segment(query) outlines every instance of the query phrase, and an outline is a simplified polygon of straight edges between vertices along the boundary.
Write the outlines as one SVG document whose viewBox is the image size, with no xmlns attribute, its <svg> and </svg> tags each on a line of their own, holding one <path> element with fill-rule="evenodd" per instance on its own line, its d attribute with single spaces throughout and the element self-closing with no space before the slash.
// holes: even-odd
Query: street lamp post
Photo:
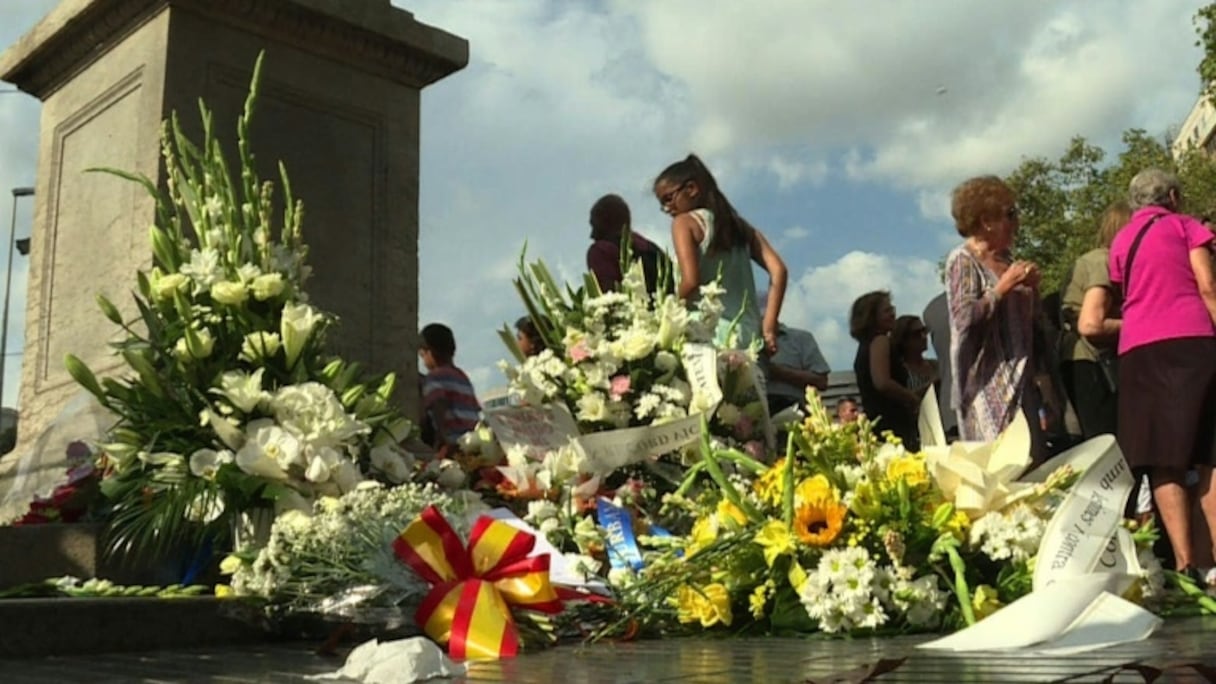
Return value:
<svg viewBox="0 0 1216 684">
<path fill-rule="evenodd" d="M 16 243 L 15 235 L 17 204 L 20 197 L 34 196 L 34 187 L 18 187 L 11 190 L 13 198 L 8 245 L 8 252 L 3 312 L 0 316 L 0 407 L 4 407 L 4 390 L 5 370 L 7 354 L 7 343 L 13 259 Z"/>
</svg>

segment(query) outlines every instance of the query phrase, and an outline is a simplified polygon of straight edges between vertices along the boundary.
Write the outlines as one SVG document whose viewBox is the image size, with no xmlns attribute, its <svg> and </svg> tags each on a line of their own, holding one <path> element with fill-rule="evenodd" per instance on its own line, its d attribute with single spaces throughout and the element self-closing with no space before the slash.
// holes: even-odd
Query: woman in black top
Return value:
<svg viewBox="0 0 1216 684">
<path fill-rule="evenodd" d="M 893 363 L 889 334 L 896 320 L 896 313 L 887 291 L 874 291 L 861 296 L 853 303 L 850 318 L 850 333 L 859 343 L 854 368 L 865 414 L 872 420 L 876 421 L 875 432 L 890 431 L 902 440 L 906 448 L 914 451 L 919 449 L 917 418 L 920 398 L 906 387 L 907 373 L 902 364 Z"/>
</svg>

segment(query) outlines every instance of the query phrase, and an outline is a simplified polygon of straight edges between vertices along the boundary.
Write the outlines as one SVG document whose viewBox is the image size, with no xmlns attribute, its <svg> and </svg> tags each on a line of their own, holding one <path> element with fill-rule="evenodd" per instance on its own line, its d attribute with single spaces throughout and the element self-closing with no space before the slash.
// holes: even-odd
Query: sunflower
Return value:
<svg viewBox="0 0 1216 684">
<path fill-rule="evenodd" d="M 797 509 L 794 524 L 794 531 L 800 541 L 811 546 L 822 547 L 830 545 L 841 532 L 847 507 L 826 498 L 821 498 L 803 504 Z"/>
</svg>

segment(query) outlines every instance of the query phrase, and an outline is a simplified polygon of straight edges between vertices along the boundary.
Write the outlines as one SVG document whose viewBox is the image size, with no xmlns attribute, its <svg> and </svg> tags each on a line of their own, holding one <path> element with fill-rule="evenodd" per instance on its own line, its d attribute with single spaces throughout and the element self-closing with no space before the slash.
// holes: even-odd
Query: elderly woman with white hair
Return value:
<svg viewBox="0 0 1216 684">
<path fill-rule="evenodd" d="M 1118 441 L 1130 466 L 1139 473 L 1147 472 L 1157 508 L 1174 552 L 1176 569 L 1198 576 L 1197 556 L 1191 540 L 1189 495 L 1185 483 L 1187 471 L 1193 468 L 1199 473 L 1198 497 L 1208 528 L 1216 531 L 1216 489 L 1212 481 L 1216 452 L 1216 283 L 1213 277 L 1212 252 L 1213 233 L 1196 219 L 1179 213 L 1183 192 L 1176 176 L 1158 169 L 1146 169 L 1135 176 L 1129 186 L 1129 199 L 1133 215 L 1111 244 L 1109 269 L 1113 289 L 1123 293 L 1123 321 L 1118 346 L 1119 360 Z"/>
</svg>

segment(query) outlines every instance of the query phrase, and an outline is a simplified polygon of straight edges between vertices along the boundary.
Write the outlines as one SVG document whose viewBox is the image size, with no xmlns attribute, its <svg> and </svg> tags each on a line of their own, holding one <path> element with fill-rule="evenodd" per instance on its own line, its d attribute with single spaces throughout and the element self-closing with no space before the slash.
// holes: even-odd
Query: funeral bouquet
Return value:
<svg viewBox="0 0 1216 684">
<path fill-rule="evenodd" d="M 167 550 L 190 539 L 222 539 L 242 511 L 270 506 L 309 509 L 315 496 L 348 493 L 371 471 L 394 483 L 409 478 L 410 464 L 396 445 L 413 429 L 391 404 L 394 376 L 363 378 L 358 366 L 325 353 L 325 335 L 336 319 L 310 304 L 304 288 L 309 271 L 302 235 L 303 206 L 292 196 L 286 172 L 280 167 L 284 197 L 281 217 L 275 210 L 274 185 L 258 178 L 248 140 L 260 71 L 260 58 L 237 130 L 240 168 L 231 174 L 205 106 L 201 106 L 203 139 L 199 145 L 186 138 L 175 115 L 164 127 L 162 152 L 168 176 L 163 194 L 151 178 L 106 170 L 142 184 L 157 200 L 157 222 L 149 229 L 154 266 L 138 273 L 133 299 L 138 315 L 129 320 L 106 297 L 97 297 L 103 313 L 123 332 L 114 346 L 128 373 L 99 380 L 83 362 L 69 355 L 66 366 L 74 378 L 119 418 L 102 443 L 105 476 L 100 488 L 108 500 L 113 548 Z"/>
<path fill-rule="evenodd" d="M 472 516 L 485 508 L 471 492 L 449 493 L 434 486 L 409 483 L 390 487 L 374 481 L 366 481 L 339 497 L 323 497 L 314 502 L 312 511 L 289 510 L 275 519 L 266 545 L 259 549 L 245 549 L 227 557 L 221 565 L 221 571 L 232 576 L 229 590 L 233 595 L 259 598 L 272 614 L 311 613 L 358 622 L 375 623 L 392 629 L 410 621 L 411 615 L 402 609 L 414 609 L 428 589 L 428 584 L 394 555 L 393 544 L 402 531 L 430 505 L 446 515 L 460 535 L 467 536 Z"/>
<path fill-rule="evenodd" d="M 1045 469 L 1036 477 L 1020 480 L 1029 462 L 1027 425 L 1017 422 L 994 444 L 956 444 L 910 454 L 895 441 L 879 442 L 866 422 L 835 425 L 812 392 L 807 420 L 792 428 L 785 457 L 770 466 L 732 450 L 715 448 L 706 436 L 701 442 L 704 458 L 696 469 L 707 472 L 716 486 L 698 488 L 691 483 L 665 498 L 662 517 L 671 526 L 656 536 L 647 524 L 629 524 L 626 547 L 617 553 L 634 561 L 611 576 L 623 611 L 621 620 L 603 633 L 636 625 L 660 633 L 680 633 L 722 627 L 745 633 L 862 633 L 955 628 L 971 624 L 1032 591 L 1035 568 L 1052 562 L 1038 557 L 1047 529 L 1077 476 L 1071 465 Z M 1136 564 L 1137 585 L 1128 595 L 1159 590 L 1157 574 Z"/>
</svg>

